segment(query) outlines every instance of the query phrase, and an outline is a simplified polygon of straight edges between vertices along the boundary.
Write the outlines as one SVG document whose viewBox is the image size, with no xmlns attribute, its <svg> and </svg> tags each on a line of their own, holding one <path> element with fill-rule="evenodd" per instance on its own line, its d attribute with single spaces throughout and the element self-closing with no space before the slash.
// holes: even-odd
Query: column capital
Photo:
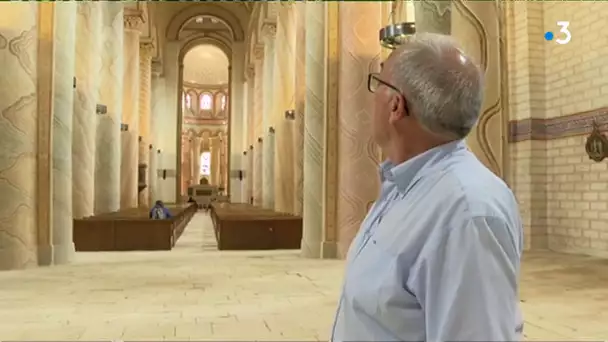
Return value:
<svg viewBox="0 0 608 342">
<path fill-rule="evenodd" d="M 256 44 L 253 49 L 254 56 L 255 60 L 262 60 L 264 56 L 264 48 L 262 44 Z"/>
<path fill-rule="evenodd" d="M 152 75 L 155 77 L 160 77 L 162 74 L 162 64 L 160 61 L 156 60 L 152 60 L 151 69 L 152 67 Z"/>
<path fill-rule="evenodd" d="M 277 30 L 276 23 L 271 22 L 267 22 L 262 24 L 262 35 L 267 39 L 275 39 Z"/>
<path fill-rule="evenodd" d="M 246 76 L 248 80 L 250 80 L 254 79 L 255 75 L 255 67 L 252 65 L 248 65 L 246 69 Z"/>
<path fill-rule="evenodd" d="M 130 11 L 124 13 L 123 20 L 124 28 L 127 30 L 141 31 L 144 22 L 143 17 L 143 13 L 140 11 Z"/>
<path fill-rule="evenodd" d="M 140 42 L 140 56 L 147 58 L 151 58 L 153 55 L 155 50 L 155 46 L 153 42 Z"/>
</svg>

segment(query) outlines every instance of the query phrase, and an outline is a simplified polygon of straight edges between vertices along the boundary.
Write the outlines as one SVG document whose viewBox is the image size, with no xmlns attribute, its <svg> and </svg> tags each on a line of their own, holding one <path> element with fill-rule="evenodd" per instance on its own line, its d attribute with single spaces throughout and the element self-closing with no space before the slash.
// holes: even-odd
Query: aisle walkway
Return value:
<svg viewBox="0 0 608 342">
<path fill-rule="evenodd" d="M 74 265 L 0 273 L 0 340 L 107 340 L 111 339 L 161 341 L 212 340 L 264 340 L 303 341 L 326 340 L 332 320 L 342 276 L 343 261 L 300 259 L 297 251 L 240 252 L 220 252 L 216 250 L 209 217 L 202 213 L 196 215 L 172 252 L 78 253 Z M 532 253 L 526 256 L 522 285 L 527 338 L 535 340 L 605 340 L 608 336 L 608 260 L 543 253 Z"/>
</svg>

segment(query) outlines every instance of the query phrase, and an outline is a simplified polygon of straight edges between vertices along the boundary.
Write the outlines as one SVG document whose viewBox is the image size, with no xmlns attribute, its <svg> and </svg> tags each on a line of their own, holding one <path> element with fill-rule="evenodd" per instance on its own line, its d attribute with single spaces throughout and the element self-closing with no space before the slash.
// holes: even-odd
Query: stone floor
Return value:
<svg viewBox="0 0 608 342">
<path fill-rule="evenodd" d="M 177 341 L 198 340 L 273 340 L 310 341 L 327 339 L 342 277 L 342 262 L 334 260 L 307 260 L 298 257 L 298 252 L 286 251 L 258 252 L 218 252 L 214 247 L 209 217 L 197 213 L 174 250 L 169 252 L 78 253 L 73 265 L 0 273 L 0 340 L 146 340 L 150 341 L 171 340 Z M 522 282 L 522 299 L 526 322 L 527 340 L 604 340 L 608 337 L 608 260 L 585 257 L 534 252 L 526 254 Z"/>
</svg>

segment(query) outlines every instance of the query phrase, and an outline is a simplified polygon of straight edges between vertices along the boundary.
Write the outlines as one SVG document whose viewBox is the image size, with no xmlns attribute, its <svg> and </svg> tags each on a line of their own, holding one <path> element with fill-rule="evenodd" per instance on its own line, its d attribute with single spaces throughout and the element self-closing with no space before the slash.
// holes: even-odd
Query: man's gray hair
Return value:
<svg viewBox="0 0 608 342">
<path fill-rule="evenodd" d="M 448 36 L 437 34 L 422 33 L 414 35 L 398 50 L 392 73 L 392 83 L 405 94 L 408 107 L 412 115 L 416 117 L 423 127 L 432 133 L 450 139 L 462 139 L 468 135 L 478 120 L 483 100 L 483 75 L 480 69 L 461 50 L 455 40 Z"/>
</svg>

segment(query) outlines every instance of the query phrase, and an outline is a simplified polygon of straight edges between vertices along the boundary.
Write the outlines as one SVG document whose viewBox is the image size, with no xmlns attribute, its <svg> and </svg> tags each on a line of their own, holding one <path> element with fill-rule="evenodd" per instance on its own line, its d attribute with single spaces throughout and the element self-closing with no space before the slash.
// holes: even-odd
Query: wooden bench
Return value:
<svg viewBox="0 0 608 342">
<path fill-rule="evenodd" d="M 149 208 L 135 208 L 78 219 L 74 219 L 74 242 L 76 251 L 124 251 L 147 250 L 171 250 L 183 232 L 186 226 L 197 210 L 195 204 L 166 206 L 171 213 L 172 218 L 164 220 L 155 220 L 149 219 Z"/>
<path fill-rule="evenodd" d="M 213 223 L 219 250 L 258 250 L 281 249 L 300 249 L 302 234 L 302 218 L 291 214 L 281 213 L 247 204 L 225 203 L 212 203 L 210 213 Z"/>
</svg>

